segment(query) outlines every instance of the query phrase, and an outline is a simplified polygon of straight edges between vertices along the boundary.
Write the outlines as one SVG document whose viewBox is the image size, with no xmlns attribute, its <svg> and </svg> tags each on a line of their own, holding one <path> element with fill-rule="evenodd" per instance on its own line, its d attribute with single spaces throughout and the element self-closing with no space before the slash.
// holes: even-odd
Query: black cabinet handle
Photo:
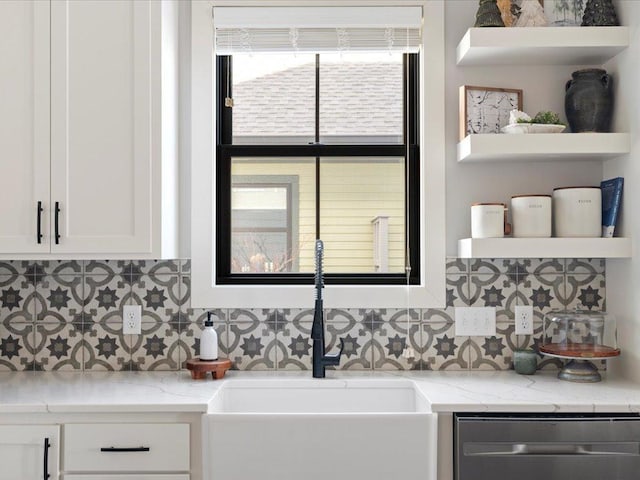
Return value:
<svg viewBox="0 0 640 480">
<path fill-rule="evenodd" d="M 42 479 L 47 480 L 51 477 L 48 471 L 48 457 L 50 445 L 49 440 L 49 438 L 45 438 L 44 441 L 44 469 L 43 467 L 44 474 Z"/>
<path fill-rule="evenodd" d="M 59 230 L 59 219 L 60 209 L 59 202 L 55 202 L 55 211 L 54 230 L 55 244 L 59 244 L 60 237 Z"/>
<path fill-rule="evenodd" d="M 151 448 L 147 447 L 126 447 L 122 448 L 116 447 L 103 447 L 99 450 L 102 452 L 113 452 L 117 453 L 124 452 L 149 452 Z"/>
<path fill-rule="evenodd" d="M 43 210 L 42 205 L 42 201 L 38 201 L 37 204 L 37 243 L 41 245 L 43 236 L 41 230 L 41 215 Z"/>
</svg>

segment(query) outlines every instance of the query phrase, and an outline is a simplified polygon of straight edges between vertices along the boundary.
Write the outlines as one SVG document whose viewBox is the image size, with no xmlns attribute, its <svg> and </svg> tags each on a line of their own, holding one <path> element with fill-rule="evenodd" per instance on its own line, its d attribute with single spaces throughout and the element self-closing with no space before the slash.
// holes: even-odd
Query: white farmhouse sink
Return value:
<svg viewBox="0 0 640 480">
<path fill-rule="evenodd" d="M 212 401 L 203 426 L 205 440 L 203 453 L 206 465 L 206 480 L 247 480 L 253 478 L 263 480 L 387 480 L 401 475 L 423 480 L 435 480 L 436 418 L 430 411 L 429 402 L 410 380 L 399 379 L 309 379 L 230 380 L 221 387 Z"/>
<path fill-rule="evenodd" d="M 413 382 L 406 380 L 336 380 L 332 379 L 316 380 L 238 380 L 227 383 L 219 391 L 210 406 L 210 412 L 231 413 L 262 413 L 283 414 L 306 413 L 310 414 L 339 413 L 391 413 L 430 412 L 429 404 L 422 394 L 414 388 Z"/>
</svg>

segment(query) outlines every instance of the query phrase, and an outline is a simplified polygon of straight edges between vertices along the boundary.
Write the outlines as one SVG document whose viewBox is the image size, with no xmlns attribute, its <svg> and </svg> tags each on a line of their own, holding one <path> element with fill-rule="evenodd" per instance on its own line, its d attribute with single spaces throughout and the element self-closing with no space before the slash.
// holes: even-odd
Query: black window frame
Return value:
<svg viewBox="0 0 640 480">
<path fill-rule="evenodd" d="M 407 284 L 416 285 L 420 283 L 420 201 L 419 98 L 419 54 L 403 54 L 403 70 L 405 78 L 403 82 L 404 130 L 403 144 L 325 144 L 317 143 L 294 145 L 232 145 L 232 108 L 225 107 L 225 97 L 232 97 L 232 58 L 228 56 L 216 56 L 216 162 L 215 166 L 216 176 L 215 192 L 217 209 L 215 213 L 216 231 L 216 246 L 215 259 L 216 285 L 257 285 L 261 284 L 284 285 L 314 284 L 314 273 L 287 272 L 283 273 L 231 273 L 231 165 L 233 157 L 312 157 L 316 159 L 316 186 L 319 182 L 319 158 L 338 157 L 405 157 L 406 198 L 408 203 L 405 207 L 405 235 L 408 240 L 410 269 L 408 273 L 325 273 L 324 278 L 326 285 L 398 285 Z M 319 140 L 319 56 L 316 54 L 316 140 Z M 316 188 L 316 233 L 319 228 L 319 188 Z"/>
</svg>

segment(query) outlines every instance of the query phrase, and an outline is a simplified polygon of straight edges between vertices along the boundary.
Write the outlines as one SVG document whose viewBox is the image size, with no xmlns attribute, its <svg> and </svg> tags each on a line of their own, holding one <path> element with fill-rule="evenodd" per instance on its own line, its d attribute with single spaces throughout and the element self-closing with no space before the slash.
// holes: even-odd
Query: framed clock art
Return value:
<svg viewBox="0 0 640 480">
<path fill-rule="evenodd" d="M 491 133 L 500 133 L 500 129 L 509 123 L 509 112 L 514 109 L 523 110 L 523 91 L 519 89 L 462 85 L 459 92 L 460 100 L 459 106 L 460 132 L 460 141 L 470 134 Z"/>
</svg>

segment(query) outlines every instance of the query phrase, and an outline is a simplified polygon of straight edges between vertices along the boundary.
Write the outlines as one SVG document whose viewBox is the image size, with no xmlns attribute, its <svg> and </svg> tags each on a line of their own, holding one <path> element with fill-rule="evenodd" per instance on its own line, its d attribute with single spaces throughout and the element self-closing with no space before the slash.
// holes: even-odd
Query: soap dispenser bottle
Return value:
<svg viewBox="0 0 640 480">
<path fill-rule="evenodd" d="M 205 327 L 201 336 L 200 345 L 200 361 L 214 361 L 218 359 L 218 339 L 217 334 L 213 326 L 213 322 L 211 318 L 211 312 L 207 312 L 207 319 L 205 322 Z"/>
</svg>

